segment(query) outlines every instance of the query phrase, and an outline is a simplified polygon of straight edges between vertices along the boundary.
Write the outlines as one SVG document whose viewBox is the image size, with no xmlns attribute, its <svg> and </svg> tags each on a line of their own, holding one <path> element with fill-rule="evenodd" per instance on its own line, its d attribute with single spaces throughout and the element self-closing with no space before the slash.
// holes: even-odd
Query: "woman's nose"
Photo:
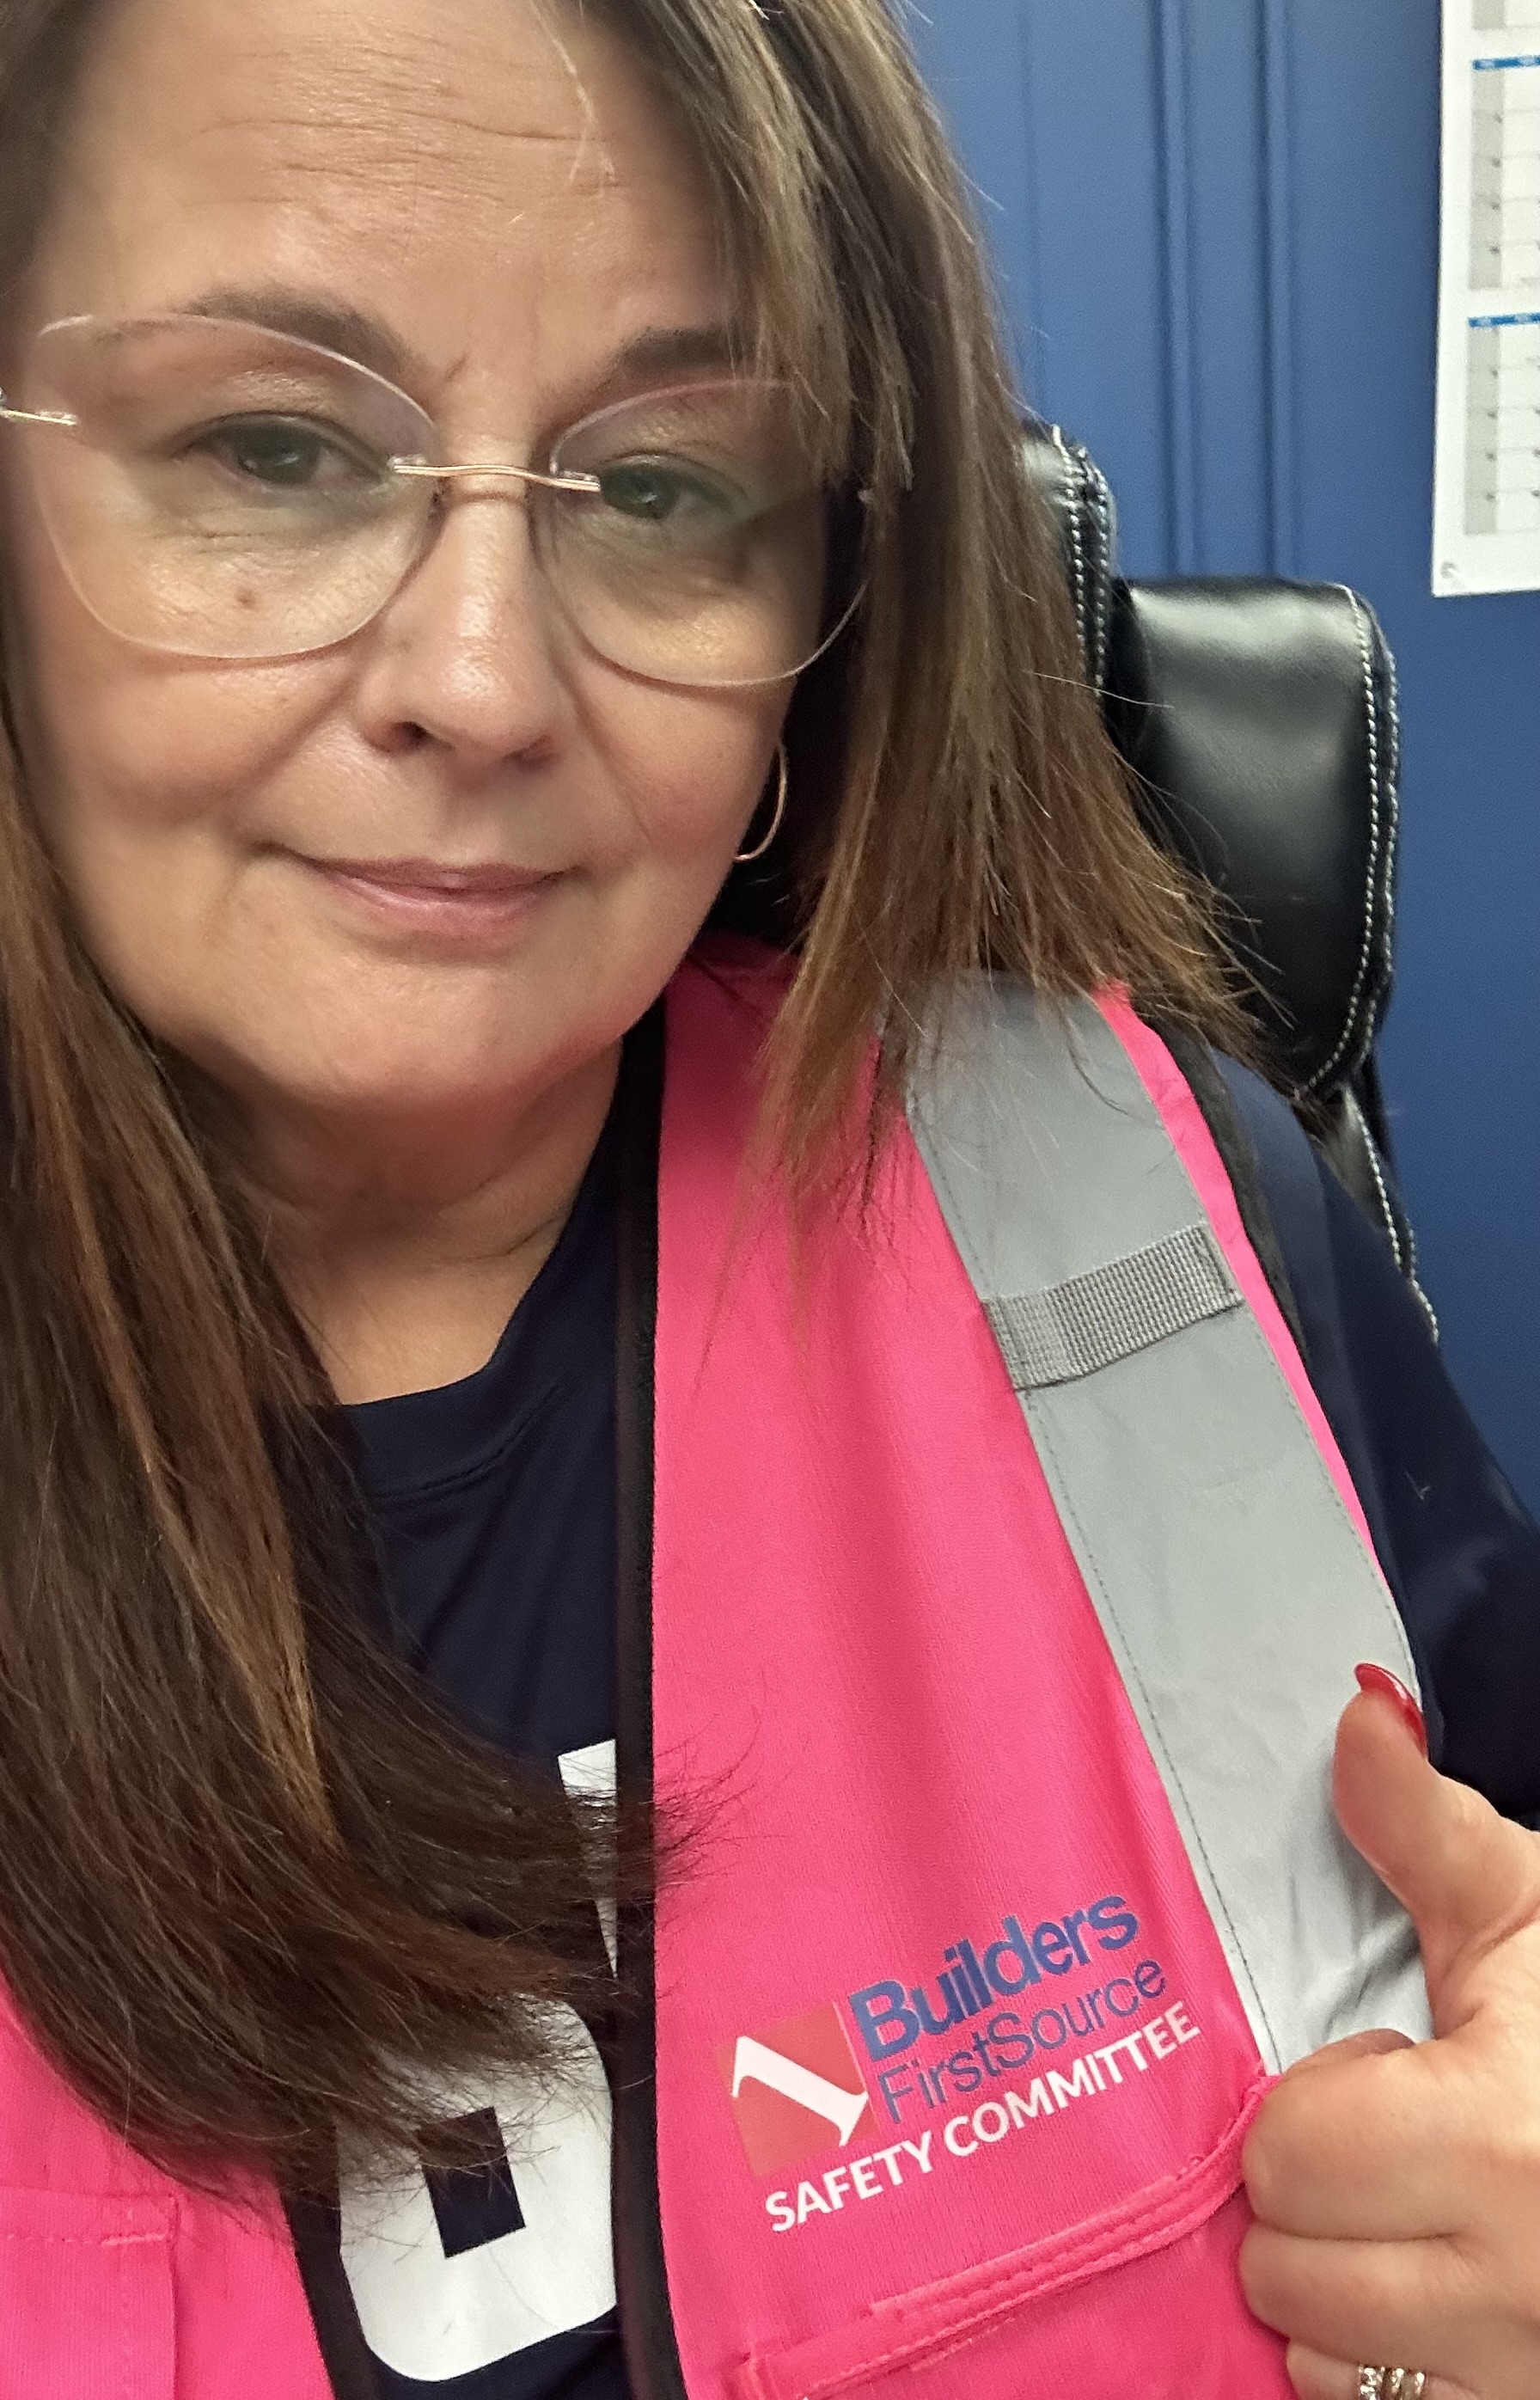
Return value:
<svg viewBox="0 0 1540 2400">
<path fill-rule="evenodd" d="M 410 730 L 484 763 L 528 751 L 560 730 L 568 701 L 557 657 L 561 634 L 536 553 L 525 488 L 510 482 L 454 489 L 441 511 L 434 535 L 416 568 L 366 637 L 372 647 L 359 693 L 372 734 L 388 743 Z"/>
</svg>

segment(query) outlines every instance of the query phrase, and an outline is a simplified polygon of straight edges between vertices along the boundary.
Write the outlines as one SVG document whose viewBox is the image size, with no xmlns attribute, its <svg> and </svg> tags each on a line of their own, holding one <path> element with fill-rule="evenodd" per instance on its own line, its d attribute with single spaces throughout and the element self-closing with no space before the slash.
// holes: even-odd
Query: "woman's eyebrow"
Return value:
<svg viewBox="0 0 1540 2400">
<path fill-rule="evenodd" d="M 427 361 L 379 320 L 338 297 L 285 285 L 218 285 L 184 304 L 183 313 L 258 325 L 337 353 L 393 381 L 422 389 L 437 379 Z M 727 321 L 687 326 L 646 328 L 621 345 L 602 366 L 593 384 L 596 397 L 648 380 L 705 370 L 726 373 L 743 355 L 743 334 Z"/>
<path fill-rule="evenodd" d="M 184 313 L 257 325 L 337 353 L 396 382 L 428 379 L 427 363 L 378 320 L 336 297 L 279 285 L 244 286 L 222 285 L 211 288 L 184 305 Z"/>
<path fill-rule="evenodd" d="M 742 335 L 725 322 L 686 327 L 647 329 L 622 346 L 605 369 L 603 381 L 629 381 L 639 375 L 664 375 L 699 369 L 727 370 L 736 364 L 743 352 Z"/>
</svg>

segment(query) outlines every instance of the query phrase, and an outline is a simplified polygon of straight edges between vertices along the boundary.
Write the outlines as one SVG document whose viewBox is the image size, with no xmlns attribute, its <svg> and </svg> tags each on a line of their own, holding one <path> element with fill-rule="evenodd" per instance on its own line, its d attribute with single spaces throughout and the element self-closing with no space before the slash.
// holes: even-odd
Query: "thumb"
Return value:
<svg viewBox="0 0 1540 2400">
<path fill-rule="evenodd" d="M 1444 2033 L 1467 2011 L 1460 1990 L 1466 1974 L 1504 1940 L 1540 1918 L 1540 1841 L 1503 1818 L 1479 1794 L 1435 1771 L 1399 1706 L 1378 1691 L 1367 1690 L 1348 1706 L 1339 1726 L 1334 1766 L 1334 1798 L 1342 1829 L 1411 1915 L 1419 1935 L 1436 2025 Z"/>
<path fill-rule="evenodd" d="M 1372 2056 L 1386 2056 L 1416 2046 L 1407 2035 L 1395 2029 L 1382 2027 L 1370 2029 L 1339 2039 L 1303 2056 L 1286 2069 L 1283 2080 L 1295 2081 L 1314 2073 L 1329 2069 Z"/>
</svg>

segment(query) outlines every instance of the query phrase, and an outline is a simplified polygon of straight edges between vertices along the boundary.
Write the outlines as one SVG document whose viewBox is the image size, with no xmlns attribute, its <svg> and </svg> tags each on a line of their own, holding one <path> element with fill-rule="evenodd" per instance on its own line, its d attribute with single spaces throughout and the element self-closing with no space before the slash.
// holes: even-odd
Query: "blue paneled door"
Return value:
<svg viewBox="0 0 1540 2400">
<path fill-rule="evenodd" d="M 1398 986 L 1383 1053 L 1402 1177 L 1451 1363 L 1486 1433 L 1532 1505 L 1540 1506 L 1540 595 L 1435 601 L 1431 595 L 1431 506 L 1438 199 L 1438 0 L 936 0 L 908 20 L 927 71 L 958 135 L 997 258 L 1024 387 L 1038 406 L 1088 441 L 1118 492 L 1124 565 L 1132 573 L 1272 572 L 1356 584 L 1381 613 L 1402 670 L 1407 757 Z"/>
</svg>

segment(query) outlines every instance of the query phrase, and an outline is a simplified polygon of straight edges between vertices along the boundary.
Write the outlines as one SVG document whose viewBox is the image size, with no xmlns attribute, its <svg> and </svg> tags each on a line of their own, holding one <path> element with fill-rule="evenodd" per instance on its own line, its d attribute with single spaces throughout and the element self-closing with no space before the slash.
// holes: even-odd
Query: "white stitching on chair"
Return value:
<svg viewBox="0 0 1540 2400">
<path fill-rule="evenodd" d="M 1086 575 L 1080 523 L 1079 496 L 1075 461 L 1061 428 L 1056 425 L 1050 429 L 1052 439 L 1060 457 L 1063 472 L 1063 484 L 1070 539 L 1076 620 L 1083 649 L 1086 643 Z M 1094 663 L 1087 660 L 1087 666 L 1094 675 Z"/>
<path fill-rule="evenodd" d="M 1397 1264 L 1419 1303 L 1436 1343 L 1441 1339 L 1437 1313 L 1418 1278 L 1415 1238 L 1409 1222 L 1403 1237 L 1386 1183 L 1379 1151 L 1355 1090 L 1349 1085 L 1343 1087 L 1342 1097 L 1362 1136 L 1382 1213 Z"/>
<path fill-rule="evenodd" d="M 1356 1095 L 1350 1085 L 1344 1087 L 1342 1096 L 1348 1110 L 1362 1138 L 1379 1201 L 1381 1213 L 1388 1234 L 1397 1268 L 1405 1275 L 1409 1269 L 1400 1233 L 1375 1143 Z"/>
<path fill-rule="evenodd" d="M 1407 1229 L 1408 1263 L 1406 1269 L 1406 1278 L 1424 1313 L 1435 1343 L 1441 1343 L 1441 1330 L 1438 1317 L 1427 1294 L 1419 1278 L 1415 1235 L 1409 1222 Z"/>
<path fill-rule="evenodd" d="M 1099 695 L 1105 687 L 1110 636 L 1111 590 L 1112 567 L 1112 537 L 1111 518 L 1110 487 L 1087 452 L 1082 458 L 1099 539 L 1099 554 L 1097 564 L 1097 597 L 1093 669 L 1095 687 Z"/>
<path fill-rule="evenodd" d="M 1381 898 L 1379 884 L 1383 860 L 1392 855 L 1396 819 L 1393 778 L 1387 802 L 1382 787 L 1382 758 L 1373 675 L 1374 657 L 1368 616 L 1357 595 L 1346 586 L 1339 586 L 1352 611 L 1362 662 L 1370 789 L 1370 850 L 1366 880 L 1366 906 L 1359 961 L 1342 1032 L 1329 1058 L 1300 1088 L 1304 1092 L 1320 1088 L 1340 1066 L 1360 1034 L 1359 1017 L 1373 956 L 1376 907 Z"/>
<path fill-rule="evenodd" d="M 1392 748 L 1388 784 L 1391 826 L 1388 857 L 1394 859 L 1397 828 L 1400 760 L 1399 725 L 1399 676 L 1394 656 L 1386 644 L 1384 654 L 1388 688 L 1387 696 L 1390 743 Z M 1392 955 L 1396 925 L 1396 898 L 1393 875 L 1386 873 L 1382 899 L 1384 915 L 1387 953 Z"/>
</svg>

